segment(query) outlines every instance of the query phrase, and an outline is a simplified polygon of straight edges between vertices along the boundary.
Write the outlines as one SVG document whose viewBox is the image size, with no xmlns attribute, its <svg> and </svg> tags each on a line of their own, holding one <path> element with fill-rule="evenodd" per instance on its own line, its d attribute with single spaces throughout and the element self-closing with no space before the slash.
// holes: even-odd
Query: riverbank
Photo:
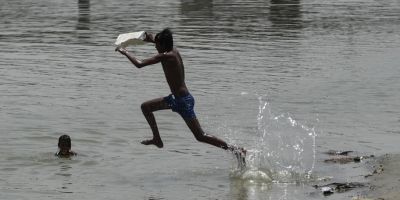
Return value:
<svg viewBox="0 0 400 200">
<path fill-rule="evenodd" d="M 370 182 L 370 186 L 371 190 L 367 193 L 367 198 L 381 200 L 400 200 L 400 172 L 398 169 L 400 165 L 400 154 L 385 154 L 385 155 L 378 157 L 375 164 L 372 175 L 367 177 Z"/>
</svg>

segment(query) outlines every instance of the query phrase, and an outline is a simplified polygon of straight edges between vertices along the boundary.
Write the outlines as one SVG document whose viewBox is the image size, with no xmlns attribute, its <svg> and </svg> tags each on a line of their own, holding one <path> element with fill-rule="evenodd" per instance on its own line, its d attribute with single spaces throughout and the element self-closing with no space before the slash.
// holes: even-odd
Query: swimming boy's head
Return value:
<svg viewBox="0 0 400 200">
<path fill-rule="evenodd" d="M 67 135 L 63 135 L 59 137 L 58 147 L 59 147 L 61 153 L 66 153 L 70 151 L 71 147 L 71 138 Z"/>
<path fill-rule="evenodd" d="M 160 32 L 161 33 L 156 34 L 155 38 L 156 48 L 159 53 L 162 53 L 170 51 L 173 49 L 173 42 L 172 31 L 171 33 L 170 29 L 167 28 Z"/>
</svg>

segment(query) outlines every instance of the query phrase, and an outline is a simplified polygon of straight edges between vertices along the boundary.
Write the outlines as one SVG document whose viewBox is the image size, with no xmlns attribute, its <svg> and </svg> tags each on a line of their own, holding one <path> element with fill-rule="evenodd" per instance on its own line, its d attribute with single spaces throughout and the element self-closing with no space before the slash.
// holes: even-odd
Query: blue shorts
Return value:
<svg viewBox="0 0 400 200">
<path fill-rule="evenodd" d="M 172 110 L 173 112 L 177 112 L 178 113 L 185 119 L 191 119 L 196 118 L 196 116 L 194 110 L 194 106 L 195 102 L 193 96 L 189 93 L 185 96 L 179 97 L 175 97 L 175 96 L 171 94 L 168 96 L 164 97 L 164 100 Z"/>
</svg>

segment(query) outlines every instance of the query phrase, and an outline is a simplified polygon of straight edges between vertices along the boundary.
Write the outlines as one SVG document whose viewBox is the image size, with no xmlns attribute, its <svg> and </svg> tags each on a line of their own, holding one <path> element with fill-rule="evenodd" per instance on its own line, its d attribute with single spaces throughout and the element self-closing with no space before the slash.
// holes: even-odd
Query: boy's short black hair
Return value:
<svg viewBox="0 0 400 200">
<path fill-rule="evenodd" d="M 171 30 L 168 28 L 163 29 L 160 33 L 156 34 L 155 39 L 156 44 L 157 42 L 168 51 L 171 51 L 173 48 L 173 39 Z"/>
<path fill-rule="evenodd" d="M 63 135 L 59 137 L 59 140 L 58 145 L 59 147 L 62 143 L 67 145 L 67 146 L 71 147 L 71 140 L 70 136 L 66 135 Z"/>
</svg>

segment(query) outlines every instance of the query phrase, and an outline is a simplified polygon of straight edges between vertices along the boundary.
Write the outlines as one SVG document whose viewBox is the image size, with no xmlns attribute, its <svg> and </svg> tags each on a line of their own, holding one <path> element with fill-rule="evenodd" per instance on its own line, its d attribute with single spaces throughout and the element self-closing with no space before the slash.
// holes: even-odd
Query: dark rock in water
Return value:
<svg viewBox="0 0 400 200">
<path fill-rule="evenodd" d="M 338 156 L 336 157 L 324 160 L 324 162 L 331 163 L 339 163 L 343 164 L 353 162 L 360 162 L 362 158 L 361 157 L 345 156 Z"/>
<path fill-rule="evenodd" d="M 325 153 L 329 155 L 329 158 L 324 160 L 324 162 L 329 163 L 338 163 L 342 164 L 351 163 L 356 163 L 360 162 L 364 159 L 370 158 L 374 157 L 374 155 L 366 156 L 360 156 L 350 155 L 354 152 L 352 151 L 334 151 L 332 150 Z M 318 189 L 322 192 L 324 196 L 327 196 L 335 193 L 336 192 L 340 193 L 348 191 L 357 188 L 361 188 L 366 186 L 366 184 L 357 182 L 351 182 L 341 183 L 335 182 L 330 184 L 322 185 L 314 185 L 314 187 Z"/>
<path fill-rule="evenodd" d="M 326 154 L 331 155 L 343 155 L 347 156 L 348 154 L 354 152 L 352 151 L 340 151 L 330 150 L 326 152 Z"/>
<path fill-rule="evenodd" d="M 315 188 L 320 189 L 325 196 L 327 196 L 332 194 L 335 192 L 340 192 L 338 193 L 344 192 L 357 188 L 365 187 L 365 184 L 357 182 L 342 183 L 338 183 L 334 182 L 329 184 L 318 186 L 319 185 L 314 185 Z"/>
<path fill-rule="evenodd" d="M 366 156 L 343 156 L 339 155 L 329 159 L 325 159 L 324 162 L 331 163 L 337 163 L 344 164 L 352 162 L 361 162 L 361 160 L 369 158 L 374 157 L 374 155 Z"/>
<path fill-rule="evenodd" d="M 323 193 L 323 195 L 327 196 L 333 194 L 334 192 L 334 188 L 330 187 L 322 187 L 321 190 Z"/>
</svg>

